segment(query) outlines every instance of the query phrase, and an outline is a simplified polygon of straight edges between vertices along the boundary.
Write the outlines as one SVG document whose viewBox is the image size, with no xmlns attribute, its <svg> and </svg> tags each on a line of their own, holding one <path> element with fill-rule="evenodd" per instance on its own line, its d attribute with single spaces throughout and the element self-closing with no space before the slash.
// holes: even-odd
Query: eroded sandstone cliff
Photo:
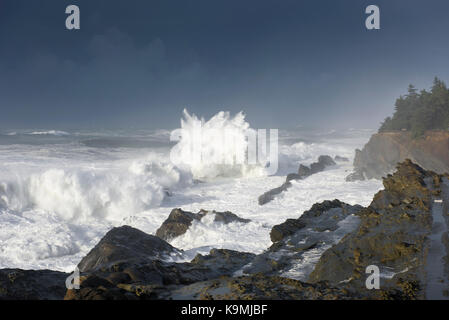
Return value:
<svg viewBox="0 0 449 320">
<path fill-rule="evenodd" d="M 362 150 L 357 149 L 354 160 L 354 172 L 346 178 L 348 181 L 370 179 L 374 178 L 379 179 L 394 171 L 397 163 L 409 159 L 423 168 L 427 170 L 431 170 L 440 173 L 449 172 L 449 131 L 429 131 L 421 138 L 413 139 L 410 132 L 386 132 L 374 134 Z"/>
</svg>

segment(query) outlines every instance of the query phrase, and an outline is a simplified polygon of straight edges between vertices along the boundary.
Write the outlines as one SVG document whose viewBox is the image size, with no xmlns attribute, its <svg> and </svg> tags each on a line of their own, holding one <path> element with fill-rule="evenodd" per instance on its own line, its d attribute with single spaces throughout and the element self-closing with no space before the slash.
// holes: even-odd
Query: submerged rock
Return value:
<svg viewBox="0 0 449 320">
<path fill-rule="evenodd" d="M 199 221 L 207 215 L 214 215 L 214 221 L 226 224 L 233 222 L 247 223 L 251 220 L 241 218 L 234 214 L 230 212 L 220 212 L 200 210 L 202 211 L 195 213 L 184 211 L 178 208 L 172 210 L 169 216 L 163 223 L 160 228 L 156 232 L 156 236 L 160 238 L 168 241 L 172 239 L 185 233 L 189 228 L 194 220 Z"/>
<path fill-rule="evenodd" d="M 346 157 L 343 157 L 338 155 L 337 154 L 334 158 L 335 161 L 340 162 L 347 162 L 351 161 Z"/>
<path fill-rule="evenodd" d="M 366 179 L 362 171 L 358 170 L 354 170 L 354 172 L 353 172 L 346 177 L 345 180 L 348 182 L 358 181 L 362 181 Z"/>
<path fill-rule="evenodd" d="M 310 168 L 304 165 L 300 164 L 298 171 L 298 173 L 291 173 L 287 175 L 285 183 L 278 187 L 268 191 L 263 194 L 259 196 L 258 201 L 259 205 L 263 205 L 273 200 L 278 195 L 287 190 L 292 186 L 291 181 L 294 180 L 300 180 L 304 179 L 313 174 L 323 171 L 326 167 L 331 166 L 336 164 L 330 156 L 326 155 L 320 155 L 317 162 L 310 164 Z"/>
<path fill-rule="evenodd" d="M 332 158 L 330 156 L 326 155 L 320 155 L 318 159 L 318 163 L 320 163 L 324 165 L 325 167 L 329 166 L 336 165 L 336 164 Z"/>
</svg>

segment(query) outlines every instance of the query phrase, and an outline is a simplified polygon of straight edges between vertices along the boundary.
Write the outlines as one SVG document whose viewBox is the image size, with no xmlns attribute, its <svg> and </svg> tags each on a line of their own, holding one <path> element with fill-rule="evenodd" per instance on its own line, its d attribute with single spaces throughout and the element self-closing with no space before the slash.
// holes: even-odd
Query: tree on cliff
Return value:
<svg viewBox="0 0 449 320">
<path fill-rule="evenodd" d="M 402 130 L 411 131 L 414 138 L 422 136 L 426 130 L 447 130 L 449 126 L 449 90 L 443 81 L 435 77 L 432 87 L 430 91 L 423 90 L 418 93 L 417 89 L 413 85 L 409 85 L 407 94 L 398 98 L 395 104 L 395 111 L 392 117 L 387 117 L 381 125 L 379 132 Z"/>
</svg>

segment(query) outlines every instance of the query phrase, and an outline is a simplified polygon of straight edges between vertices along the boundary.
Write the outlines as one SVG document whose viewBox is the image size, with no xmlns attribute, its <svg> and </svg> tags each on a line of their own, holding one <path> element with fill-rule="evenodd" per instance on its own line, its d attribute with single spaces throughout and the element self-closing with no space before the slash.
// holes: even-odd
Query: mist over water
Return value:
<svg viewBox="0 0 449 320">
<path fill-rule="evenodd" d="M 268 176 L 262 166 L 246 166 L 241 164 L 211 165 L 203 163 L 193 163 L 189 166 L 176 166 L 169 157 L 175 143 L 170 141 L 170 130 L 89 132 L 52 130 L 20 130 L 0 132 L 0 268 L 13 267 L 28 269 L 40 269 L 71 270 L 111 227 L 127 224 L 153 234 L 175 206 L 192 211 L 206 210 L 231 211 L 243 218 L 252 219 L 248 224 L 234 223 L 223 225 L 206 220 L 194 224 L 185 235 L 173 240 L 172 244 L 186 251 L 184 259 L 189 260 L 196 252 L 206 252 L 213 247 L 233 249 L 260 253 L 270 245 L 269 232 L 272 226 L 289 218 L 296 218 L 316 202 L 336 198 L 354 204 L 367 205 L 381 185 L 379 181 L 345 182 L 344 178 L 352 167 L 351 162 L 341 164 L 296 183 L 281 197 L 262 207 L 257 204 L 258 196 L 283 182 L 286 174 L 296 171 L 300 163 L 309 164 L 323 154 L 344 156 L 352 160 L 355 148 L 363 146 L 371 134 L 371 130 L 315 131 L 300 128 L 295 130 L 281 130 L 279 134 L 279 170 L 274 176 Z M 185 112 L 180 128 L 191 130 L 199 125 L 208 130 L 231 130 L 237 138 L 237 145 L 222 145 L 211 139 L 203 142 L 203 148 L 211 155 L 218 152 L 232 158 L 247 147 L 243 132 L 252 129 L 242 114 L 232 115 L 222 112 L 206 121 Z M 174 149 L 178 157 L 187 157 L 188 141 L 180 140 Z"/>
</svg>

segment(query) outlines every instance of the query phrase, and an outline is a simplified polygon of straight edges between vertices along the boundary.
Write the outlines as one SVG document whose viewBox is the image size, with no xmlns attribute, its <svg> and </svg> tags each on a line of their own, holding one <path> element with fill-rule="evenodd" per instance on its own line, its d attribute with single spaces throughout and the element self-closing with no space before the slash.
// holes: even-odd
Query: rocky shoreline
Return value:
<svg viewBox="0 0 449 320">
<path fill-rule="evenodd" d="M 214 214 L 215 223 L 248 222 L 234 214 L 201 211 L 195 214 L 175 208 L 157 233 L 160 237 L 147 234 L 128 225 L 110 230 L 79 264 L 80 276 L 80 290 L 65 289 L 65 281 L 69 274 L 49 270 L 27 271 L 16 269 L 0 269 L 0 299 L 60 299 L 75 300 L 128 299 L 132 300 L 149 299 L 425 299 L 429 284 L 426 269 L 434 218 L 434 199 L 441 197 L 445 222 L 442 243 L 446 244 L 444 256 L 445 279 L 440 280 L 445 289 L 443 296 L 447 298 L 449 293 L 448 264 L 448 214 L 449 200 L 447 176 L 424 170 L 407 159 L 397 166 L 395 173 L 383 179 L 385 189 L 377 193 L 368 207 L 354 206 L 335 200 L 316 204 L 297 219 L 289 219 L 271 229 L 272 246 L 260 255 L 223 249 L 212 249 L 208 255 L 198 255 L 190 262 L 172 262 L 183 253 L 162 238 L 170 239 L 186 231 L 194 220 L 200 219 L 208 214 Z M 380 270 L 380 288 L 369 290 L 365 284 L 367 277 L 366 266 L 376 265 Z"/>
</svg>

